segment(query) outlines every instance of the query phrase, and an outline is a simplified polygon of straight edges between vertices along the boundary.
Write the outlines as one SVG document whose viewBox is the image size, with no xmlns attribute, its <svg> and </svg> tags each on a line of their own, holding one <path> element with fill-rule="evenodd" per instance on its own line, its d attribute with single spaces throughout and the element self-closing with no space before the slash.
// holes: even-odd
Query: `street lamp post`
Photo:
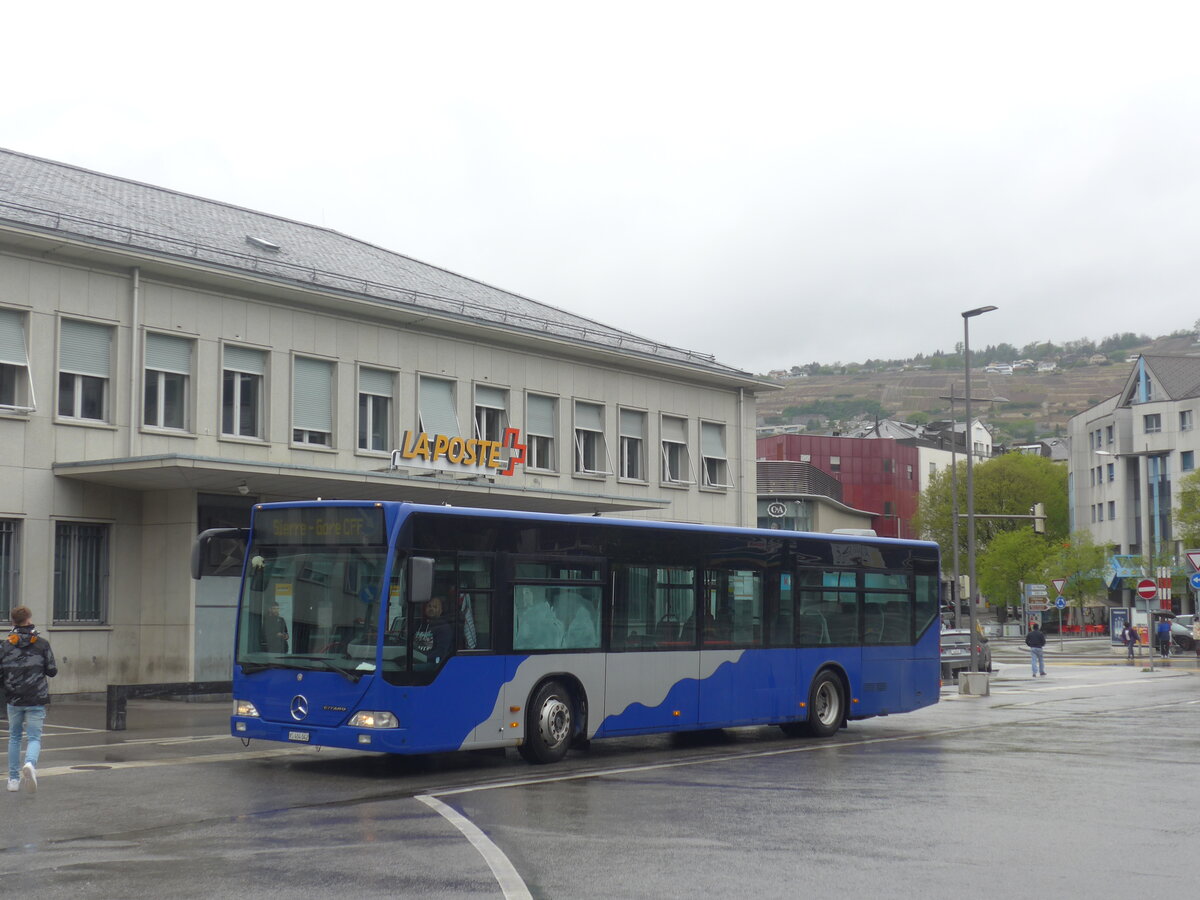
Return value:
<svg viewBox="0 0 1200 900">
<path fill-rule="evenodd" d="M 975 533 L 973 484 L 973 458 L 971 363 L 969 343 L 969 323 L 971 318 L 996 310 L 996 306 L 989 305 L 962 312 L 964 331 L 965 403 L 967 465 L 966 470 L 967 534 L 969 602 L 969 625 L 971 633 L 970 672 L 979 672 L 979 658 L 977 646 L 976 598 L 977 594 Z"/>
<path fill-rule="evenodd" d="M 960 551 L 958 511 L 956 443 L 957 441 L 954 402 L 955 386 L 952 382 L 950 395 L 951 409 L 951 470 L 952 513 L 953 569 L 953 580 L 952 595 L 954 606 L 954 623 L 956 628 L 961 628 L 961 610 Z M 970 429 L 969 424 L 964 433 L 968 433 Z M 972 647 L 974 640 L 974 635 L 972 635 Z"/>
<path fill-rule="evenodd" d="M 962 398 L 956 397 L 956 384 L 952 382 L 949 396 L 939 395 L 939 399 L 950 401 L 951 443 L 951 503 L 953 558 L 953 580 L 951 594 L 954 606 L 954 628 L 961 628 L 961 607 L 959 519 L 957 465 L 956 453 L 957 435 L 957 422 L 954 402 Z M 1007 397 L 993 397 L 989 398 L 974 398 L 982 402 L 996 403 L 1009 401 Z M 964 428 L 964 449 L 969 453 L 967 439 L 971 432 L 971 424 L 968 420 Z"/>
</svg>

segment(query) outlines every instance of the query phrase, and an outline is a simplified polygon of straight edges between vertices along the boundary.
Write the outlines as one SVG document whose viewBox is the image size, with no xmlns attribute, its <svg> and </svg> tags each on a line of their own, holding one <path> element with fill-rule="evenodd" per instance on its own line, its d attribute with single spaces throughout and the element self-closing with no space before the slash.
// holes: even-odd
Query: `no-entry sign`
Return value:
<svg viewBox="0 0 1200 900">
<path fill-rule="evenodd" d="M 1155 582 L 1150 579 L 1142 579 L 1137 584 L 1136 590 L 1139 597 L 1145 600 L 1153 600 L 1157 595 L 1157 587 Z"/>
</svg>

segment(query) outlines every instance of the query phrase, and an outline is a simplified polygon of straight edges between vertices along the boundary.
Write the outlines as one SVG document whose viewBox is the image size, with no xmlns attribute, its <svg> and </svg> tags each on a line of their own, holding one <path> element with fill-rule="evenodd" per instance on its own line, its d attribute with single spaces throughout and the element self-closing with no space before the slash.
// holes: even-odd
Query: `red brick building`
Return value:
<svg viewBox="0 0 1200 900">
<path fill-rule="evenodd" d="M 857 438 L 823 435 L 783 434 L 761 437 L 757 440 L 757 458 L 768 460 L 785 460 L 810 463 L 838 480 L 843 486 L 842 500 L 846 505 L 875 513 L 872 526 L 879 536 L 917 538 L 913 525 L 920 492 L 918 448 L 889 438 Z"/>
</svg>

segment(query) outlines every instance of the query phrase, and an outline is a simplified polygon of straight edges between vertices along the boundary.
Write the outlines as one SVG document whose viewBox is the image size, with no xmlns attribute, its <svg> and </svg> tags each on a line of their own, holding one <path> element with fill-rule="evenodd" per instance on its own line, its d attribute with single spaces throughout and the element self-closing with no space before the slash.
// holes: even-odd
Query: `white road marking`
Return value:
<svg viewBox="0 0 1200 900">
<path fill-rule="evenodd" d="M 508 858 L 499 847 L 468 819 L 460 813 L 431 795 L 425 794 L 415 798 L 440 814 L 464 835 L 480 854 L 491 869 L 504 896 L 510 900 L 531 900 L 532 896 L 523 880 Z"/>
</svg>

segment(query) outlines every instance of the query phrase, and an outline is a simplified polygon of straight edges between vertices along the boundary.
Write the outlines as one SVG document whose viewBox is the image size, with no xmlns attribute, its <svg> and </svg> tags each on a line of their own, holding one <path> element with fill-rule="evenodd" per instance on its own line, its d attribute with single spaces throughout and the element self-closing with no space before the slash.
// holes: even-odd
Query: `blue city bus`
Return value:
<svg viewBox="0 0 1200 900">
<path fill-rule="evenodd" d="M 550 763 L 595 738 L 775 724 L 789 734 L 829 737 L 849 721 L 909 711 L 937 702 L 940 688 L 938 546 L 929 542 L 387 502 L 315 501 L 259 504 L 252 509 L 237 614 L 231 729 L 236 737 L 400 754 L 514 746 L 529 762 Z M 194 576 L 209 543 L 231 531 L 219 528 L 199 535 L 193 554 Z"/>
</svg>

